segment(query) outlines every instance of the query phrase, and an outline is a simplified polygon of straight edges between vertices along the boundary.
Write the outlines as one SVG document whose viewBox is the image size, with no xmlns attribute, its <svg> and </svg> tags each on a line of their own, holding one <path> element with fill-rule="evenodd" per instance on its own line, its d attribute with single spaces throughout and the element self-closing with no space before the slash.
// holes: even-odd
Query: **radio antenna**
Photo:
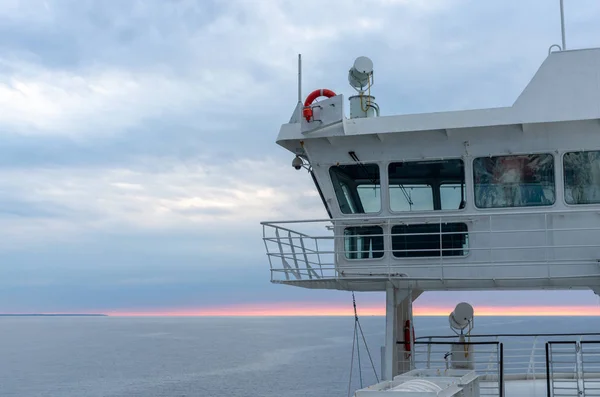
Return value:
<svg viewBox="0 0 600 397">
<path fill-rule="evenodd" d="M 298 98 L 298 117 L 299 123 L 302 119 L 302 67 L 302 58 L 301 54 L 298 54 L 298 94 L 297 92 Z"/>
<path fill-rule="evenodd" d="M 566 44 L 565 26 L 564 13 L 564 0 L 560 0 L 560 7 L 561 25 L 562 45 L 562 49 L 563 51 L 567 49 Z"/>
</svg>

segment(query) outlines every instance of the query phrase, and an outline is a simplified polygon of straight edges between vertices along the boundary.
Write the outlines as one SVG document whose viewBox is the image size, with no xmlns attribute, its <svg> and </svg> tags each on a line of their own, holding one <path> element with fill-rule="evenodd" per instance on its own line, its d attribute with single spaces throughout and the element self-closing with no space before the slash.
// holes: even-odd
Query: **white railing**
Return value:
<svg viewBox="0 0 600 397">
<path fill-rule="evenodd" d="M 588 333 L 586 334 L 547 334 L 537 335 L 529 334 L 475 335 L 470 338 L 470 347 L 473 352 L 474 369 L 481 378 L 481 395 L 502 395 L 505 381 L 520 380 L 545 380 L 551 396 L 600 396 L 600 333 Z M 419 369 L 431 369 L 443 371 L 451 366 L 451 355 L 452 345 L 456 337 L 422 337 L 417 339 L 415 346 L 414 368 Z"/>
<path fill-rule="evenodd" d="M 600 396 L 600 341 L 597 334 L 595 340 L 582 340 L 583 338 L 576 340 L 554 341 L 547 344 L 548 381 L 547 385 L 549 392 L 548 394 L 553 397 L 580 396 L 586 397 Z"/>
<path fill-rule="evenodd" d="M 476 266 L 480 269 L 481 279 L 502 278 L 497 269 L 502 268 L 505 275 L 509 277 L 532 278 L 587 277 L 591 269 L 600 271 L 600 212 L 595 210 L 576 210 L 564 212 L 504 212 L 462 215 L 358 218 L 275 222 L 263 222 L 263 239 L 269 260 L 272 280 L 297 280 L 318 279 L 404 276 L 435 279 L 473 277 L 468 271 Z M 426 228 L 430 230 L 417 230 L 410 227 Z M 453 229 L 447 225 L 459 225 Z M 505 270 L 514 267 L 516 271 Z"/>
<path fill-rule="evenodd" d="M 473 355 L 472 359 L 473 368 L 479 377 L 480 383 L 480 396 L 501 396 L 503 383 L 502 361 L 503 353 L 503 344 L 497 341 L 471 341 L 468 345 Z M 415 356 L 413 362 L 415 369 L 430 369 L 438 371 L 442 376 L 447 370 L 452 368 L 452 347 L 456 344 L 449 341 L 435 341 L 432 337 L 425 341 L 420 341 L 415 344 Z"/>
<path fill-rule="evenodd" d="M 581 387 L 584 396 L 600 396 L 600 376 L 593 376 L 593 374 L 600 374 L 600 337 L 595 341 L 583 341 L 579 343 L 580 349 L 581 373 Z"/>
<path fill-rule="evenodd" d="M 308 279 L 331 278 L 336 276 L 335 263 L 332 257 L 334 250 L 333 246 L 334 236 L 313 236 L 293 230 L 283 226 L 269 223 L 263 223 L 263 239 L 269 260 L 272 280 L 281 279 Z M 324 224 L 320 221 L 309 221 L 310 225 Z"/>
</svg>

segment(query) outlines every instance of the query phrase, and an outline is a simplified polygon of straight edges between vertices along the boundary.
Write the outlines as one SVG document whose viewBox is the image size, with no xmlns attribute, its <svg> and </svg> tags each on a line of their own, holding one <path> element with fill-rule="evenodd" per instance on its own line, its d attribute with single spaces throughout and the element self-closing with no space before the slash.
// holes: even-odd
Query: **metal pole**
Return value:
<svg viewBox="0 0 600 397">
<path fill-rule="evenodd" d="M 299 123 L 302 119 L 302 94 L 301 90 L 302 80 L 302 65 L 301 54 L 298 54 L 298 110 L 298 121 Z"/>
<path fill-rule="evenodd" d="M 547 397 L 551 397 L 552 393 L 551 380 L 550 373 L 551 375 L 550 365 L 551 361 L 550 356 L 550 346 L 549 342 L 546 342 L 545 346 L 545 350 L 546 372 L 546 377 Z"/>
<path fill-rule="evenodd" d="M 504 397 L 504 356 L 503 343 L 500 343 L 499 346 L 500 351 L 499 370 L 499 393 L 500 397 Z"/>
<path fill-rule="evenodd" d="M 397 292 L 392 283 L 390 282 L 386 287 L 386 324 L 385 347 L 385 365 L 384 367 L 385 371 L 382 376 L 383 380 L 391 381 L 396 373 L 398 362 L 397 331 L 396 325 L 397 319 Z"/>
<path fill-rule="evenodd" d="M 413 311 L 412 288 L 409 288 L 408 298 L 408 317 L 410 321 L 409 335 L 409 339 L 410 345 L 409 343 L 411 353 L 410 356 L 409 370 L 415 370 L 415 356 L 416 354 L 414 344 L 414 331 L 413 333 L 414 326 L 413 319 L 414 321 L 413 315 Z"/>
<path fill-rule="evenodd" d="M 560 0 L 560 4 L 561 24 L 562 44 L 562 49 L 563 51 L 567 49 L 566 46 L 565 26 L 564 15 L 564 0 Z"/>
<path fill-rule="evenodd" d="M 298 102 L 301 102 L 302 100 L 301 86 L 302 80 L 302 65 L 301 54 L 298 54 Z"/>
</svg>

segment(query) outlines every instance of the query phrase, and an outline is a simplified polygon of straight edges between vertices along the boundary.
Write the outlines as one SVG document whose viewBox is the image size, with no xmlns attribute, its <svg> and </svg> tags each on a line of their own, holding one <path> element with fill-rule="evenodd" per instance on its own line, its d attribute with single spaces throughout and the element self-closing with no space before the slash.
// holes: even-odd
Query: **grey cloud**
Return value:
<svg viewBox="0 0 600 397">
<path fill-rule="evenodd" d="M 42 311 L 56 311 L 66 307 L 70 310 L 115 309 L 194 307 L 221 304 L 233 304 L 239 302 L 242 295 L 253 295 L 254 299 L 265 300 L 273 299 L 275 290 L 265 289 L 269 279 L 268 265 L 257 238 L 244 242 L 243 234 L 229 232 L 231 247 L 212 248 L 228 240 L 224 233 L 206 231 L 202 233 L 162 233 L 154 235 L 147 233 L 128 235 L 92 235 L 87 241 L 61 244 L 45 247 L 38 247 L 35 251 L 6 253 L 0 254 L 0 294 L 3 298 L 0 311 L 21 310 L 29 311 L 32 306 Z"/>
<path fill-rule="evenodd" d="M 193 207 L 179 210 L 175 211 L 184 215 L 225 215 L 233 213 L 231 209 L 227 209 L 213 206 L 214 207 Z"/>
<path fill-rule="evenodd" d="M 185 59 L 185 47 L 174 45 L 174 42 L 210 23 L 221 11 L 217 1 L 204 0 L 200 2 L 188 1 L 176 1 L 166 2 L 155 0 L 140 2 L 100 2 L 88 0 L 75 0 L 71 1 L 32 1 L 29 5 L 30 14 L 0 15 L 0 50 L 5 54 L 12 54 L 34 60 L 49 68 L 70 69 L 104 64 L 119 65 L 128 68 L 146 68 L 150 64 L 156 64 L 165 59 L 176 61 Z M 26 18 L 35 14 L 36 18 Z"/>
<path fill-rule="evenodd" d="M 243 119 L 237 121 L 231 127 L 203 127 L 193 122 L 193 114 L 182 118 L 165 117 L 145 122 L 118 135 L 89 137 L 81 140 L 66 136 L 47 136 L 0 133 L 0 143 L 2 155 L 0 159 L 0 168 L 59 167 L 72 167 L 95 168 L 109 166 L 129 166 L 134 167 L 142 160 L 150 157 L 161 158 L 174 158 L 184 161 L 196 161 L 199 157 L 214 164 L 228 163 L 243 158 L 262 158 L 265 152 L 273 148 L 273 136 L 277 131 L 277 124 L 264 121 L 260 122 L 248 121 L 247 125 L 255 125 L 246 130 L 242 129 Z"/>
<path fill-rule="evenodd" d="M 309 58 L 305 81 L 306 90 L 325 84 L 348 93 L 344 71 L 355 55 L 355 48 L 369 48 L 368 53 L 375 59 L 378 82 L 374 89 L 384 113 L 432 111 L 457 108 L 506 105 L 512 102 L 544 56 L 553 36 L 551 22 L 532 28 L 529 23 L 531 11 L 543 15 L 556 11 L 554 7 L 537 2 L 526 9 L 507 4 L 470 1 L 457 9 L 420 16 L 423 22 L 409 39 L 397 35 L 369 34 L 352 38 L 351 42 L 342 37 L 336 38 L 318 61 Z M 140 156 L 176 156 L 188 159 L 198 155 L 211 156 L 214 162 L 224 157 L 275 150 L 273 143 L 279 124 L 287 118 L 293 107 L 295 93 L 294 76 L 291 72 L 272 101 L 262 105 L 259 114 L 238 114 L 233 118 L 227 113 L 228 107 L 216 105 L 181 114 L 178 110 L 169 108 L 149 120 L 140 120 L 137 126 L 107 137 L 86 137 L 77 141 L 59 138 L 46 139 L 32 138 L 12 139 L 7 148 L 8 155 L 0 158 L 0 164 L 58 164 L 83 166 L 95 164 L 128 164 Z M 147 3 L 138 10 L 131 3 L 115 4 L 91 2 L 74 2 L 71 7 L 61 7 L 62 3 L 50 4 L 52 18 L 31 28 L 44 32 L 64 29 L 66 37 L 91 38 L 84 48 L 93 48 L 94 54 L 82 52 L 80 57 L 88 61 L 128 69 L 138 68 L 135 62 L 121 64 L 126 59 L 144 59 L 143 68 L 148 69 L 158 68 L 164 73 L 177 74 L 182 64 L 195 64 L 198 56 L 187 51 L 188 41 L 178 39 L 194 37 L 195 31 L 225 11 L 209 3 L 179 2 L 169 8 L 162 3 Z M 243 66 L 255 78 L 249 84 L 282 78 L 258 59 Z M 136 28 L 135 39 L 128 42 L 126 51 L 120 52 L 112 58 L 103 53 L 121 45 L 113 33 L 121 26 Z M 157 55 L 153 60 L 144 58 L 146 53 L 155 53 L 154 41 L 164 42 L 166 46 L 181 51 L 181 57 Z M 198 54 L 211 64 L 215 47 L 197 49 Z M 516 21 L 509 32 L 502 32 L 500 23 L 511 16 Z M 75 35 L 67 20 L 75 20 L 87 29 Z M 68 54 L 76 52 L 69 48 L 68 42 L 46 33 L 46 39 L 65 44 Z M 512 44 L 526 33 L 530 41 L 518 47 Z M 14 32 L 0 37 L 27 37 L 25 33 Z M 216 97 L 231 96 L 229 92 L 214 92 Z M 573 42 L 581 38 L 580 32 L 573 31 Z M 52 50 L 52 54 L 64 60 L 64 56 Z M 289 65 L 293 66 L 295 60 L 290 53 Z M 257 109 L 256 105 L 249 102 L 248 109 Z"/>
<path fill-rule="evenodd" d="M 345 41 L 343 37 L 337 38 L 318 61 L 308 59 L 305 82 L 306 90 L 325 84 L 349 93 L 343 72 L 356 54 L 354 48 L 370 48 L 366 52 L 375 59 L 378 82 L 374 89 L 384 113 L 433 111 L 456 108 L 508 105 L 514 100 L 545 55 L 547 46 L 557 39 L 557 26 L 548 18 L 532 27 L 530 23 L 531 12 L 546 15 L 557 11 L 554 6 L 536 2 L 527 7 L 508 4 L 470 1 L 459 8 L 423 17 L 423 23 L 408 40 L 402 36 L 371 34 Z M 292 72 L 276 96 L 256 116 L 240 114 L 233 118 L 226 114 L 228 107 L 216 106 L 182 114 L 170 109 L 119 134 L 100 138 L 88 137 L 83 141 L 30 138 L 11 141 L 10 154 L 0 160 L 4 164 L 50 163 L 78 165 L 112 163 L 127 163 L 141 155 L 175 155 L 183 157 L 213 154 L 215 162 L 224 156 L 267 151 L 280 124 L 293 108 L 295 91 L 294 76 Z M 181 58 L 157 55 L 157 59 L 143 61 L 146 69 L 158 68 L 165 73 L 175 73 L 181 65 L 195 63 L 197 55 L 189 54 L 178 38 L 193 36 L 196 26 L 220 14 L 211 4 L 182 2 L 171 8 L 151 3 L 136 11 L 129 5 L 116 5 L 93 2 L 74 3 L 70 9 L 50 4 L 57 15 L 51 22 L 58 29 L 66 29 L 68 37 L 92 37 L 100 41 L 88 44 L 95 54 L 82 53 L 80 58 L 128 69 L 135 69 L 137 65 L 119 63 L 128 58 L 144 59 L 146 52 L 157 52 L 143 43 L 159 40 L 182 51 Z M 112 33 L 119 25 L 135 26 L 137 32 L 125 51 L 112 58 L 104 58 L 103 51 L 110 51 L 118 41 Z M 257 82 L 279 77 L 259 60 L 244 66 Z M 76 36 L 64 22 L 70 18 L 92 28 Z M 573 29 L 570 39 L 575 43 L 587 37 L 580 29 Z M 509 31 L 502 31 L 503 21 L 509 19 L 515 21 Z M 199 53 L 209 60 L 216 54 L 205 53 L 215 48 L 198 49 Z M 513 44 L 526 34 L 529 40 L 517 47 Z M 1 37 L 23 37 L 18 32 Z M 230 96 L 227 92 L 216 92 L 215 96 Z M 52 54 L 64 60 L 64 56 L 52 50 Z M 290 53 L 289 65 L 295 64 Z M 205 20 L 194 17 L 199 12 Z M 153 30 L 154 23 L 163 25 Z M 47 40 L 54 40 L 52 35 L 46 35 Z M 248 108 L 257 109 L 249 101 Z M 225 124 L 215 128 L 214 122 Z M 57 37 L 56 44 L 65 42 Z M 170 34 L 169 27 L 176 33 Z"/>
<path fill-rule="evenodd" d="M 24 197 L 10 198 L 10 194 L 0 190 L 0 219 L 8 217 L 27 218 L 31 219 L 34 218 L 58 218 L 67 216 L 69 211 L 67 207 L 61 206 L 54 203 L 36 201 Z"/>
</svg>

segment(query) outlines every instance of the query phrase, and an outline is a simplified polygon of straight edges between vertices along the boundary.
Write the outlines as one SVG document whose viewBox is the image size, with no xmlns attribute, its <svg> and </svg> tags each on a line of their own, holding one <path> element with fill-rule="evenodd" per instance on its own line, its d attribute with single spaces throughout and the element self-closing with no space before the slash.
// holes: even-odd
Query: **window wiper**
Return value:
<svg viewBox="0 0 600 397">
<path fill-rule="evenodd" d="M 378 185 L 379 184 L 377 179 L 376 178 L 372 178 L 371 179 L 369 170 L 366 167 L 359 159 L 354 151 L 347 152 L 353 160 L 362 168 L 370 182 L 374 185 Z"/>
<path fill-rule="evenodd" d="M 398 184 L 398 186 L 401 190 L 405 197 L 412 211 L 413 202 L 405 187 L 401 184 Z"/>
</svg>

